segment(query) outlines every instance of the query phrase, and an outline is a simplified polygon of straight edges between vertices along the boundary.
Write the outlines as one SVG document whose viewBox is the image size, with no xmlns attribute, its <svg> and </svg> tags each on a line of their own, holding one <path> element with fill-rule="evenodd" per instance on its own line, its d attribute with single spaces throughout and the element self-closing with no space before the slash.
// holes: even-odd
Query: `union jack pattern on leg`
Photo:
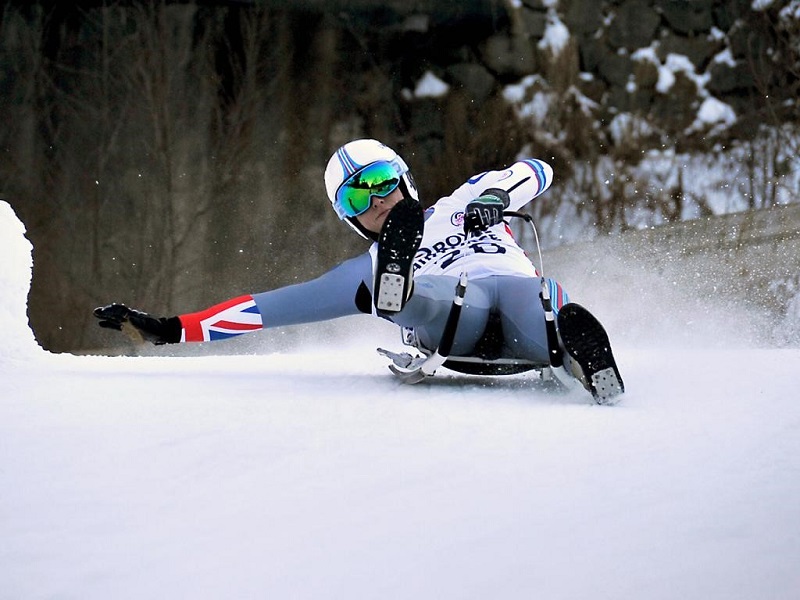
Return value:
<svg viewBox="0 0 800 600">
<path fill-rule="evenodd" d="M 252 296 L 245 295 L 221 303 L 199 312 L 179 316 L 182 326 L 182 335 L 181 342 L 198 342 L 219 340 L 258 330 L 263 328 L 262 316 Z"/>
</svg>

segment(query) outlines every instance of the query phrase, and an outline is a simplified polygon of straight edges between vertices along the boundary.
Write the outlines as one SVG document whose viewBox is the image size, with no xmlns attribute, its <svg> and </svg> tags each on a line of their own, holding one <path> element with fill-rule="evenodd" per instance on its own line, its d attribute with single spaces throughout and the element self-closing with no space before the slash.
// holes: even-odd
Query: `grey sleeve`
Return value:
<svg viewBox="0 0 800 600">
<path fill-rule="evenodd" d="M 371 313 L 371 290 L 372 264 L 369 252 L 344 262 L 314 280 L 252 295 L 261 314 L 264 328 L 322 321 L 365 312 Z"/>
</svg>

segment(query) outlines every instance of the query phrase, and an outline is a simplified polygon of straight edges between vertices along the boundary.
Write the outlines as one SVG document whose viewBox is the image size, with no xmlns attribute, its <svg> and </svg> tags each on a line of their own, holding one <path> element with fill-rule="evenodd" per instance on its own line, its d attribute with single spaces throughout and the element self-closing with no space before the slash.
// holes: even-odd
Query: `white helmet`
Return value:
<svg viewBox="0 0 800 600">
<path fill-rule="evenodd" d="M 325 182 L 327 194 L 332 206 L 341 220 L 345 221 L 362 236 L 375 239 L 375 235 L 363 229 L 355 217 L 348 216 L 337 200 L 337 192 L 343 183 L 365 167 L 376 162 L 386 162 L 392 165 L 400 180 L 399 186 L 404 196 L 418 200 L 418 194 L 406 162 L 393 150 L 375 139 L 358 139 L 350 142 L 339 148 L 332 156 L 328 162 L 325 172 Z"/>
</svg>

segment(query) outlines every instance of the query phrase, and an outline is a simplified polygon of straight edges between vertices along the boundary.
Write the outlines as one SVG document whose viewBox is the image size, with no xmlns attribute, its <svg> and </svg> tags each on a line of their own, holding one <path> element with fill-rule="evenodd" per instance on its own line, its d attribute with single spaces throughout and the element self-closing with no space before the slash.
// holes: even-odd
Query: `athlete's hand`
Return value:
<svg viewBox="0 0 800 600">
<path fill-rule="evenodd" d="M 94 308 L 93 314 L 99 321 L 99 326 L 105 328 L 124 332 L 136 342 L 147 341 L 157 345 L 169 343 L 176 343 L 180 341 L 182 328 L 181 323 L 178 317 L 162 318 L 154 317 L 148 314 L 128 307 L 122 304 L 114 304 Z"/>
<path fill-rule="evenodd" d="M 510 201 L 508 193 L 504 190 L 494 188 L 490 188 L 483 192 L 483 194 L 468 204 L 465 210 L 464 221 L 464 230 L 467 234 L 485 230 L 502 222 L 504 209 L 508 207 Z"/>
</svg>

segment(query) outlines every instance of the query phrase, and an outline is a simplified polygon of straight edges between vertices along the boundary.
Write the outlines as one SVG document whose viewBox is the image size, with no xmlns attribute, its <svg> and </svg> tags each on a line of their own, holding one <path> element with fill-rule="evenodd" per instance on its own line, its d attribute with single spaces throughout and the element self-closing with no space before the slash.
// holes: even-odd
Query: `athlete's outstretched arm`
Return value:
<svg viewBox="0 0 800 600">
<path fill-rule="evenodd" d="M 371 301 L 366 283 L 371 277 L 372 269 L 370 255 L 366 253 L 342 263 L 314 280 L 269 291 L 236 297 L 198 312 L 163 318 L 156 317 L 119 304 L 113 304 L 95 309 L 94 314 L 100 321 L 99 326 L 123 331 L 156 344 L 210 341 L 224 339 L 264 328 L 321 321 L 364 312 L 370 312 Z"/>
</svg>

